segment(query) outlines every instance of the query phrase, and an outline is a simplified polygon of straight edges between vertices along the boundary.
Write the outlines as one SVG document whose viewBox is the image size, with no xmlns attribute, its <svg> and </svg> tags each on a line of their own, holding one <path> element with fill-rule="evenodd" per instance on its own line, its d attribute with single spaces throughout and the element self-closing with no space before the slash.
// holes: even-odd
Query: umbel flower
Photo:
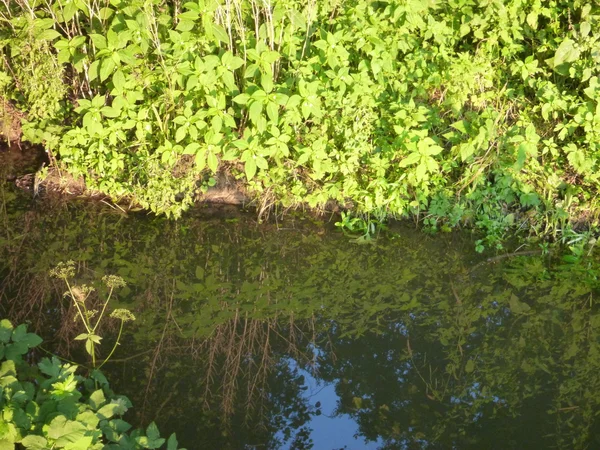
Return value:
<svg viewBox="0 0 600 450">
<path fill-rule="evenodd" d="M 66 280 L 75 276 L 75 264 L 73 260 L 70 260 L 66 262 L 60 262 L 55 268 L 51 269 L 49 273 L 51 277 Z"/>
<path fill-rule="evenodd" d="M 121 308 L 117 308 L 111 312 L 110 317 L 118 319 L 124 322 L 132 321 L 136 320 L 135 316 L 132 312 L 127 309 Z"/>
<path fill-rule="evenodd" d="M 112 275 L 107 275 L 102 278 L 102 280 L 107 287 L 113 289 L 126 286 L 126 282 L 120 276 Z"/>
</svg>

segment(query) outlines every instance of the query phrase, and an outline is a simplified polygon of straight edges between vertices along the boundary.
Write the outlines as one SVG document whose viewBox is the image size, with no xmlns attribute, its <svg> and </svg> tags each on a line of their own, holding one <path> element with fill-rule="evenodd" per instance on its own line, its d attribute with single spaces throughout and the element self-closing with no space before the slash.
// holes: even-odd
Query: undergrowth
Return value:
<svg viewBox="0 0 600 450">
<path fill-rule="evenodd" d="M 345 221 L 366 230 L 390 217 L 415 217 L 432 231 L 467 226 L 484 231 L 480 246 L 499 246 L 510 231 L 525 230 L 532 235 L 561 239 L 568 232 L 592 232 L 597 228 L 600 138 L 600 6 L 587 1 L 496 0 L 389 1 L 347 0 L 308 1 L 290 0 L 112 0 L 105 2 L 86 0 L 3 0 L 0 4 L 0 94 L 27 115 L 22 127 L 25 140 L 43 143 L 63 168 L 116 199 L 127 198 L 158 213 L 179 216 L 221 171 L 235 176 L 246 190 L 266 204 L 322 209 L 333 200 L 352 215 Z"/>
<path fill-rule="evenodd" d="M 36 364 L 31 364 L 23 358 L 43 341 L 38 335 L 28 332 L 25 324 L 15 327 L 7 320 L 0 320 L 0 384 L 2 391 L 0 398 L 0 448 L 5 449 L 49 450 L 54 449 L 77 450 L 120 450 L 157 449 L 178 450 L 178 443 L 174 433 L 168 439 L 160 438 L 160 433 L 154 421 L 145 430 L 135 429 L 121 417 L 133 406 L 128 398 L 114 393 L 104 375 L 98 370 L 91 371 L 88 376 L 78 374 L 78 366 L 60 361 L 57 357 L 43 358 Z"/>
</svg>

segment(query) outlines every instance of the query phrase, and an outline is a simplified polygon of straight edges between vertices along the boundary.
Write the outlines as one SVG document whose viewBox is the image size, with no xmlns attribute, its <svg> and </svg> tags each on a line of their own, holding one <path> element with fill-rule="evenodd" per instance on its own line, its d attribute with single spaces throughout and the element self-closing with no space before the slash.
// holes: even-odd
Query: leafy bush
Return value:
<svg viewBox="0 0 600 450">
<path fill-rule="evenodd" d="M 94 369 L 87 378 L 76 374 L 77 366 L 60 362 L 56 357 L 44 358 L 36 365 L 29 365 L 22 357 L 42 342 L 41 338 L 35 334 L 27 332 L 25 325 L 14 326 L 7 320 L 1 320 L 0 325 L 0 385 L 2 389 L 0 400 L 0 448 L 4 450 L 22 448 L 31 450 L 60 449 L 70 450 L 111 449 L 160 449 L 177 450 L 177 440 L 174 434 L 167 440 L 161 438 L 157 427 L 153 422 L 145 430 L 131 430 L 132 426 L 122 419 L 123 414 L 132 406 L 127 397 L 115 394 L 100 371 Z"/>
<path fill-rule="evenodd" d="M 488 245 L 498 242 L 509 228 L 525 227 L 538 234 L 552 234 L 585 222 L 596 226 L 600 141 L 600 7 L 587 1 L 500 0 L 485 2 L 458 0 L 427 2 L 410 0 L 305 2 L 297 0 L 199 0 L 182 3 L 169 0 L 112 0 L 107 3 L 82 0 L 53 0 L 43 3 L 21 0 L 0 4 L 6 23 L 0 38 L 4 55 L 3 90 L 23 111 L 33 110 L 25 137 L 44 142 L 72 174 L 84 176 L 89 185 L 117 198 L 128 197 L 159 213 L 178 216 L 219 170 L 231 173 L 265 202 L 323 208 L 331 199 L 361 218 L 416 215 L 434 230 L 468 223 L 486 232 Z M 59 87 L 44 88 L 45 96 L 31 95 L 37 71 L 28 71 L 18 49 L 25 36 L 54 49 L 51 54 L 42 51 L 54 82 L 60 70 L 68 92 L 61 99 Z"/>
</svg>

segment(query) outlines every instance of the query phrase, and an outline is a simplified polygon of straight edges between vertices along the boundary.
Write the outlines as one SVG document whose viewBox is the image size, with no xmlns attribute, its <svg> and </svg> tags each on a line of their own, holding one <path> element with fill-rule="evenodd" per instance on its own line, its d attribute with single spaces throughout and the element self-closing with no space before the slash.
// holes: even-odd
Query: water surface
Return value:
<svg viewBox="0 0 600 450">
<path fill-rule="evenodd" d="M 409 226 L 395 226 L 370 244 L 357 244 L 326 222 L 293 214 L 259 224 L 255 216 L 230 209 L 196 211 L 176 222 L 139 214 L 123 214 L 107 206 L 25 199 L 5 185 L 0 198 L 0 313 L 16 321 L 28 321 L 47 339 L 47 346 L 60 354 L 85 359 L 73 337 L 79 333 L 61 283 L 48 277 L 48 270 L 62 260 L 78 261 L 78 282 L 99 285 L 104 274 L 119 274 L 128 282 L 112 306 L 128 307 L 138 316 L 111 362 L 104 367 L 115 390 L 130 397 L 135 406 L 129 419 L 141 425 L 155 419 L 164 435 L 175 430 L 181 445 L 190 449 L 445 449 L 600 448 L 600 363 L 597 258 L 567 263 L 560 257 L 524 253 L 477 256 L 471 236 L 458 233 L 430 236 Z M 107 349 L 116 330 L 110 326 L 102 330 Z"/>
</svg>

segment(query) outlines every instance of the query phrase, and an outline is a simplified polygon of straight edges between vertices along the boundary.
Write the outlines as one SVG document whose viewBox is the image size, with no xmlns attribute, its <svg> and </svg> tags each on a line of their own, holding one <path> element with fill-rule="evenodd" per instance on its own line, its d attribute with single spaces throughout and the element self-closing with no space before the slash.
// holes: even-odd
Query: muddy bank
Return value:
<svg viewBox="0 0 600 450">
<path fill-rule="evenodd" d="M 9 145 L 6 141 L 0 141 L 0 180 L 14 183 L 17 187 L 34 195 L 54 195 L 84 197 L 96 199 L 108 200 L 107 196 L 100 192 L 89 189 L 81 178 L 76 179 L 66 172 L 57 168 L 55 164 L 51 164 L 48 155 L 42 146 L 36 146 L 25 143 L 19 143 L 13 142 Z M 204 203 L 242 206 L 250 204 L 252 200 L 239 183 L 231 177 L 221 172 L 216 178 L 216 184 L 203 193 L 199 192 L 195 199 L 198 204 Z M 122 202 L 117 202 L 122 207 L 132 208 L 131 202 L 124 199 Z"/>
</svg>

